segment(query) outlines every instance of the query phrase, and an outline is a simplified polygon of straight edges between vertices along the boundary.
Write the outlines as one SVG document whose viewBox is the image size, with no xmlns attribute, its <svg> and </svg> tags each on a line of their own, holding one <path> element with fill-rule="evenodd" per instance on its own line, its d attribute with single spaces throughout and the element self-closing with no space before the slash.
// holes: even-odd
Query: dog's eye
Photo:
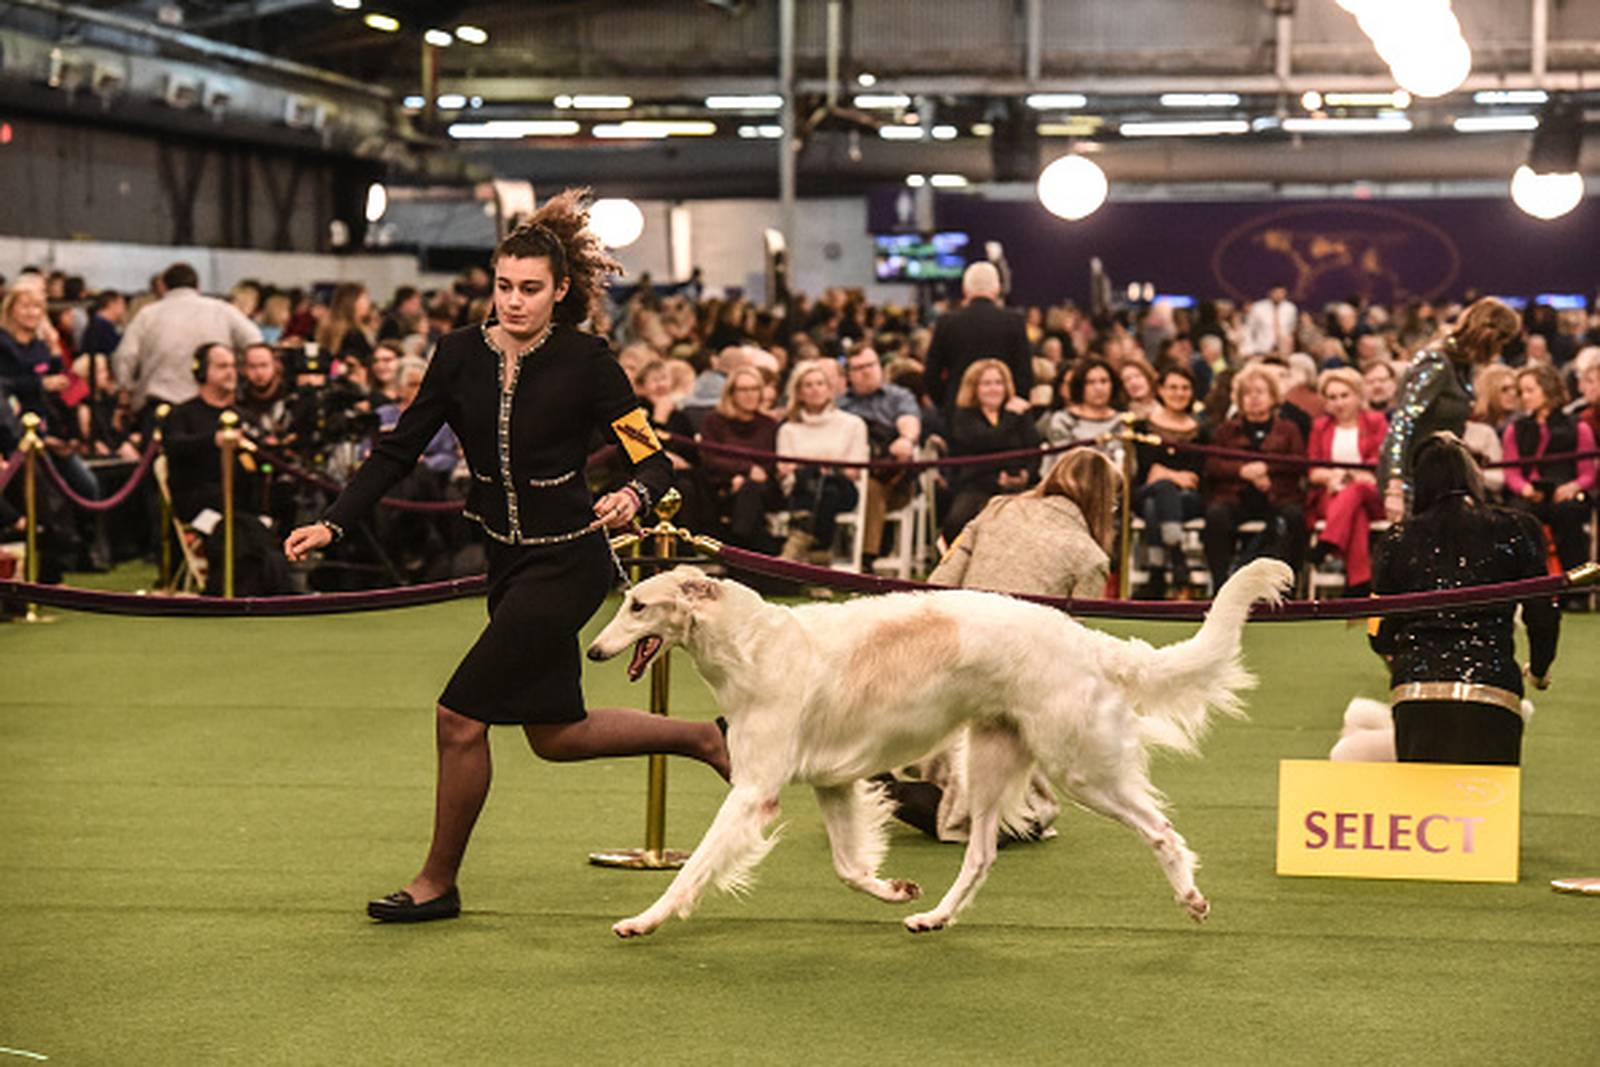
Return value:
<svg viewBox="0 0 1600 1067">
<path fill-rule="evenodd" d="M 644 603 L 637 601 L 633 601 L 630 607 L 630 611 L 634 614 L 642 613 L 645 609 L 646 605 Z"/>
</svg>

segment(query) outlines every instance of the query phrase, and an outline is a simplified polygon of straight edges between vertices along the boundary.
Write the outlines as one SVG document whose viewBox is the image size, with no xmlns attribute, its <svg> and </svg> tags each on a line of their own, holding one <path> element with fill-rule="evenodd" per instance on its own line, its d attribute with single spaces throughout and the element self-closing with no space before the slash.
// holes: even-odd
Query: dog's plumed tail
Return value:
<svg viewBox="0 0 1600 1067">
<path fill-rule="evenodd" d="M 1241 718 L 1244 713 L 1241 694 L 1255 685 L 1255 678 L 1241 661 L 1241 633 L 1252 605 L 1258 601 L 1277 604 L 1293 583 L 1293 569 L 1279 560 L 1262 558 L 1248 564 L 1228 579 L 1216 596 L 1199 632 L 1184 642 L 1149 651 L 1128 682 L 1133 692 L 1143 742 L 1194 755 L 1213 712 Z"/>
</svg>

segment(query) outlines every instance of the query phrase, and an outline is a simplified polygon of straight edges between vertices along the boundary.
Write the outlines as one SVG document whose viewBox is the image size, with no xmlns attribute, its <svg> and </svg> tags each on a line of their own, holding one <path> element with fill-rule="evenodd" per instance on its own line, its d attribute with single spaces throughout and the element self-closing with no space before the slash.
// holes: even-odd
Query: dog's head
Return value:
<svg viewBox="0 0 1600 1067">
<path fill-rule="evenodd" d="M 628 591 L 616 615 L 591 644 L 587 652 L 588 658 L 595 661 L 610 659 L 632 644 L 633 655 L 628 667 L 629 680 L 638 680 L 655 656 L 665 649 L 683 643 L 698 617 L 716 605 L 723 597 L 724 583 L 691 566 L 681 566 L 645 580 Z"/>
</svg>

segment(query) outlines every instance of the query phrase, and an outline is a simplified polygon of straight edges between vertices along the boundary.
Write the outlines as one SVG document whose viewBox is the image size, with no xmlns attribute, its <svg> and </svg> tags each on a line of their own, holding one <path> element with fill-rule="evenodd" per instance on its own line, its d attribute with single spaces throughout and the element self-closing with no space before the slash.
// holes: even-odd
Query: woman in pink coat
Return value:
<svg viewBox="0 0 1600 1067">
<path fill-rule="evenodd" d="M 1313 467 L 1309 473 L 1308 522 L 1324 521 L 1323 530 L 1313 550 L 1313 560 L 1335 552 L 1345 560 L 1346 596 L 1363 596 L 1369 592 L 1372 572 L 1369 538 L 1371 521 L 1383 516 L 1383 503 L 1374 472 L 1347 468 Z M 1366 409 L 1365 384 L 1359 373 L 1346 367 L 1325 371 L 1318 382 L 1326 413 L 1313 422 L 1307 454 L 1313 460 L 1375 465 L 1389 424 L 1382 414 Z"/>
</svg>

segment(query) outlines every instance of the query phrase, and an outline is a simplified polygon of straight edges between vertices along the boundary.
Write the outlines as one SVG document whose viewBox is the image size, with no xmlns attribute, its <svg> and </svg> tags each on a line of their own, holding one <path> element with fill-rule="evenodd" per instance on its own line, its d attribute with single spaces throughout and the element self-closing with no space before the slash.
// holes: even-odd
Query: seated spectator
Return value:
<svg viewBox="0 0 1600 1067">
<path fill-rule="evenodd" d="M 718 502 L 718 511 L 726 529 L 727 541 L 739 547 L 770 554 L 776 546 L 766 527 L 766 514 L 781 502 L 774 463 L 703 448 L 702 462 Z M 732 445 L 765 453 L 777 452 L 778 422 L 761 412 L 763 382 L 760 373 L 747 365 L 729 372 L 717 407 L 706 415 L 699 434 L 703 443 Z"/>
<path fill-rule="evenodd" d="M 1592 507 L 1587 497 L 1595 491 L 1596 463 L 1595 458 L 1544 463 L 1523 463 L 1506 468 L 1506 484 L 1512 505 L 1531 513 L 1550 527 L 1562 567 L 1571 569 L 1589 560 L 1585 523 Z M 1505 459 L 1510 462 L 1596 449 L 1596 438 L 1589 424 L 1573 418 L 1562 410 L 1567 398 L 1559 373 L 1547 362 L 1527 364 L 1516 373 L 1523 412 L 1503 431 L 1502 442 Z"/>
<path fill-rule="evenodd" d="M 1313 466 L 1306 475 L 1310 488 L 1307 500 L 1308 521 L 1325 523 L 1313 555 L 1337 554 L 1345 560 L 1345 595 L 1351 597 L 1368 595 L 1371 579 L 1370 522 L 1383 517 L 1383 503 L 1373 471 Z M 1322 372 L 1319 389 L 1327 412 L 1314 422 L 1306 453 L 1315 460 L 1376 465 L 1388 425 L 1383 416 L 1365 408 L 1363 379 L 1352 368 L 1340 368 Z"/>
<path fill-rule="evenodd" d="M 786 417 L 777 432 L 777 450 L 781 455 L 859 462 L 869 459 L 868 429 L 865 420 L 836 406 L 834 385 L 827 368 L 829 361 L 813 361 L 797 365 L 789 381 Z M 801 465 L 779 461 L 777 471 L 790 515 L 790 529 L 781 553 L 785 559 L 804 560 L 813 549 L 829 561 L 838 515 L 855 507 L 859 501 L 857 470 L 839 470 L 823 466 Z"/>
<path fill-rule="evenodd" d="M 403 285 L 396 288 L 390 307 L 383 317 L 377 336 L 379 341 L 397 340 L 425 330 L 426 322 L 422 294 L 416 287 Z"/>
<path fill-rule="evenodd" d="M 1399 372 L 1394 362 L 1386 357 L 1381 357 L 1372 360 L 1360 369 L 1366 386 L 1366 404 L 1369 409 L 1384 415 L 1386 419 L 1392 417 L 1392 406 L 1399 387 Z"/>
<path fill-rule="evenodd" d="M 1123 443 L 1111 436 L 1121 429 L 1121 393 L 1110 362 L 1096 357 L 1088 357 L 1075 364 L 1058 395 L 1064 402 L 1060 408 L 1047 414 L 1039 421 L 1038 432 L 1046 444 L 1055 445 L 1076 442 L 1097 442 L 1094 446 L 1121 468 Z M 1046 463 L 1053 463 L 1056 457 L 1048 457 Z"/>
<path fill-rule="evenodd" d="M 69 383 L 61 361 L 46 339 L 44 328 L 46 305 L 43 295 L 34 287 L 18 285 L 6 293 L 0 304 L 0 387 L 4 387 L 22 411 L 45 415 L 47 395 L 58 395 L 66 389 Z"/>
<path fill-rule="evenodd" d="M 1141 419 L 1147 418 L 1161 405 L 1157 395 L 1157 375 L 1155 369 L 1141 356 L 1134 355 L 1125 357 L 1117 368 L 1117 375 L 1126 404 L 1126 411 Z M 1189 359 L 1185 358 L 1173 365 L 1187 365 Z"/>
<path fill-rule="evenodd" d="M 1263 555 L 1285 560 L 1298 571 L 1302 559 L 1306 537 L 1300 466 L 1294 465 L 1270 465 L 1265 461 L 1213 456 L 1207 458 L 1208 503 L 1203 541 L 1214 592 L 1237 565 Z M 1277 414 L 1281 398 L 1278 375 L 1270 368 L 1254 362 L 1241 368 L 1233 379 L 1233 402 L 1239 413 L 1216 428 L 1212 445 L 1260 453 L 1264 456 L 1304 456 L 1304 441 L 1295 425 Z M 1251 519 L 1265 522 L 1265 530 L 1253 536 L 1240 550 L 1238 526 Z"/>
<path fill-rule="evenodd" d="M 1173 365 L 1162 372 L 1157 390 L 1161 405 L 1133 426 L 1136 432 L 1161 438 L 1162 445 L 1141 442 L 1136 445 L 1137 465 L 1132 503 L 1136 514 L 1143 518 L 1147 569 L 1150 575 L 1149 595 L 1160 599 L 1172 591 L 1181 598 L 1188 598 L 1190 581 L 1184 546 L 1183 524 L 1204 514 L 1204 501 L 1200 491 L 1205 455 L 1178 450 L 1177 445 L 1205 442 L 1204 427 L 1193 414 L 1194 383 L 1187 369 Z"/>
<path fill-rule="evenodd" d="M 397 342 L 383 341 L 376 345 L 372 354 L 369 385 L 372 404 L 376 405 L 399 403 L 400 391 L 397 379 L 398 363 L 402 357 Z"/>
<path fill-rule="evenodd" d="M 955 406 L 951 419 L 949 443 L 951 456 L 973 455 L 1037 448 L 1041 440 L 1031 418 L 1010 408 L 1015 392 L 1009 368 L 999 359 L 980 359 L 967 367 L 955 396 Z M 1039 462 L 1033 459 L 1007 461 L 999 465 L 974 464 L 950 468 L 952 497 L 941 531 L 947 542 L 951 542 L 994 495 L 1017 493 L 1027 488 L 1038 479 Z"/>
<path fill-rule="evenodd" d="M 473 572 L 471 565 L 459 558 L 472 540 L 460 516 L 379 506 L 371 516 L 374 531 L 388 558 L 412 581 L 440 580 Z M 415 468 L 385 494 L 389 498 L 417 502 L 438 502 L 460 497 L 451 492 L 451 482 L 462 458 L 462 449 L 449 423 L 443 424 L 424 448 Z M 380 404 L 375 410 L 379 434 L 393 431 L 403 413 L 415 401 L 428 367 L 422 360 L 408 358 L 398 362 L 394 376 L 397 399 Z M 371 448 L 362 448 L 363 458 Z"/>
<path fill-rule="evenodd" d="M 667 363 L 658 357 L 645 362 L 634 377 L 635 392 L 642 402 L 652 426 L 661 438 L 663 449 L 675 473 L 676 486 L 683 501 L 676 521 L 694 531 L 710 530 L 716 521 L 711 488 L 700 465 L 700 458 L 694 442 L 694 430 L 687 417 L 677 406 L 672 391 L 672 376 Z"/>
<path fill-rule="evenodd" d="M 693 422 L 701 424 L 707 412 L 714 407 L 719 407 L 725 392 L 725 385 L 733 370 L 752 365 L 749 355 L 743 346 L 734 344 L 713 352 L 709 359 L 707 368 L 697 376 L 692 390 L 680 405 Z"/>
<path fill-rule="evenodd" d="M 1572 360 L 1571 369 L 1574 376 L 1578 395 L 1566 408 L 1566 413 L 1588 424 L 1600 440 L 1600 346 L 1591 345 L 1580 350 Z"/>
<path fill-rule="evenodd" d="M 839 408 L 865 420 L 872 459 L 912 461 L 921 435 L 921 418 L 917 399 L 910 390 L 887 381 L 877 352 L 871 347 L 860 347 L 849 355 L 846 366 L 848 389 L 838 400 Z M 872 562 L 880 552 L 887 511 L 902 509 L 910 500 L 916 488 L 915 471 L 870 471 L 864 525 L 863 569 L 870 572 Z"/>
<path fill-rule="evenodd" d="M 1068 452 L 1039 485 L 1026 492 L 992 499 L 962 532 L 928 580 L 931 584 L 1003 592 L 1068 597 L 1098 597 L 1105 592 L 1116 528 L 1115 509 L 1121 490 L 1121 474 L 1104 456 L 1087 449 Z M 896 817 L 940 841 L 965 841 L 971 828 L 962 779 L 964 732 L 953 746 L 905 770 L 906 777 L 878 776 L 896 803 Z M 1035 769 L 1023 800 L 1027 839 L 1050 838 L 1061 807 L 1047 778 Z"/>
<path fill-rule="evenodd" d="M 1487 498 L 1498 503 L 1503 497 L 1505 482 L 1504 468 L 1486 464 L 1498 464 L 1503 458 L 1502 434 L 1512 418 L 1517 414 L 1520 401 L 1517 389 L 1515 370 L 1501 363 L 1490 363 L 1480 367 L 1474 377 L 1474 399 L 1471 413 L 1460 438 L 1477 463 L 1484 468 L 1480 472 Z"/>
<path fill-rule="evenodd" d="M 358 283 L 341 283 L 335 290 L 325 318 L 316 331 L 315 337 L 322 354 L 331 361 L 342 361 L 348 366 L 352 361 L 370 367 L 374 345 L 367 332 L 367 322 L 373 310 L 372 302 L 365 287 Z"/>
<path fill-rule="evenodd" d="M 95 297 L 90 306 L 90 317 L 79 346 L 81 352 L 85 354 L 110 356 L 120 344 L 128 306 L 127 301 L 122 293 L 112 290 L 105 290 Z"/>
</svg>

